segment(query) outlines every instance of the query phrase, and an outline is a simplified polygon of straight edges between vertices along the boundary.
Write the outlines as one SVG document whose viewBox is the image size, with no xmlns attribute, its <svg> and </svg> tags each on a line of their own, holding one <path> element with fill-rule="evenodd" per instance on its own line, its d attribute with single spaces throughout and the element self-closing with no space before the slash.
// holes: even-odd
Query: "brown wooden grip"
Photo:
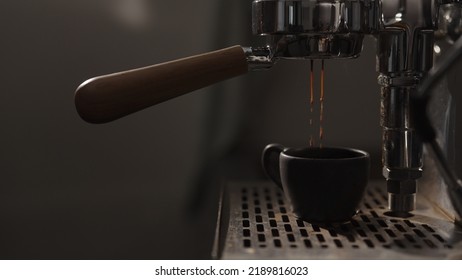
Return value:
<svg viewBox="0 0 462 280">
<path fill-rule="evenodd" d="M 228 48 L 142 68 L 92 78 L 81 84 L 75 92 L 75 105 L 80 116 L 86 121 L 92 123 L 103 123 L 111 121 L 159 103 L 220 81 L 246 73 L 248 69 L 246 56 L 241 46 L 234 46 Z"/>
</svg>

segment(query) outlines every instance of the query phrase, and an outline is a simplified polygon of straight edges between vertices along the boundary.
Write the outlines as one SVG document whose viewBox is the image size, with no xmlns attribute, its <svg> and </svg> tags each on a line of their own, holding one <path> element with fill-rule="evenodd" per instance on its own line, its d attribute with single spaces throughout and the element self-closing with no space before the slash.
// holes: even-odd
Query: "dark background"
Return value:
<svg viewBox="0 0 462 280">
<path fill-rule="evenodd" d="M 269 71 L 251 73 L 189 94 L 108 124 L 90 126 L 79 118 L 73 105 L 73 94 L 79 84 L 94 76 L 140 67 L 238 44 L 246 46 L 262 44 L 262 40 L 251 35 L 251 0 L 242 1 L 118 0 L 43 1 L 3 0 L 0 6 L 1 43 L 0 48 L 0 130 L 0 258 L 7 259 L 115 259 L 133 259 L 210 258 L 220 188 L 229 181 L 263 179 L 259 162 L 260 152 L 266 144 L 276 142 L 290 146 L 307 145 L 310 134 L 317 135 L 317 127 L 309 127 L 308 91 L 309 87 L 309 61 L 281 61 Z M 374 165 L 371 177 L 380 178 L 380 145 L 381 133 L 379 122 L 380 98 L 375 69 L 375 40 L 367 37 L 360 59 L 326 61 L 324 134 L 324 145 L 348 146 L 366 150 L 371 154 Z"/>
</svg>

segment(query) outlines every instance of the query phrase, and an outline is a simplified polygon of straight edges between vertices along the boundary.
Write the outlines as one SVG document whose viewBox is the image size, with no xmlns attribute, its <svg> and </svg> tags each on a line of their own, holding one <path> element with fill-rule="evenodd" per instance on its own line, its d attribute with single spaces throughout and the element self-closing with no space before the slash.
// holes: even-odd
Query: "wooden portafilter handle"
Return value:
<svg viewBox="0 0 462 280">
<path fill-rule="evenodd" d="M 80 116 L 86 121 L 92 123 L 105 123 L 122 117 L 159 103 L 229 78 L 243 74 L 248 71 L 248 65 L 245 53 L 241 46 L 234 46 L 228 48 L 142 68 L 92 78 L 81 84 L 77 89 L 75 95 L 75 106 Z"/>
</svg>

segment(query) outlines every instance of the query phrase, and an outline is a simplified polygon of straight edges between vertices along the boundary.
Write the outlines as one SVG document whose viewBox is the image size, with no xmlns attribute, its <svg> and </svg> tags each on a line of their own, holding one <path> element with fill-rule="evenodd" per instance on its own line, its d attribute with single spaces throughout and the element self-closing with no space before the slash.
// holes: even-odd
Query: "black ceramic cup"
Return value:
<svg viewBox="0 0 462 280">
<path fill-rule="evenodd" d="M 340 223 L 348 221 L 357 213 L 368 182 L 370 166 L 370 157 L 368 153 L 363 151 L 349 148 L 320 147 L 306 148 L 287 148 L 278 144 L 269 144 L 263 151 L 262 160 L 263 168 L 267 174 L 284 192 L 291 205 L 293 213 L 299 218 L 312 223 Z"/>
</svg>

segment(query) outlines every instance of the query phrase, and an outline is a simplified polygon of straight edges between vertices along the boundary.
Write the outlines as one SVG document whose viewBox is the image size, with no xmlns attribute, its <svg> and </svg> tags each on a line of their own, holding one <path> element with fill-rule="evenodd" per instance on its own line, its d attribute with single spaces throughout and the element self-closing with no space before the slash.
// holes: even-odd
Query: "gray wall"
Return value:
<svg viewBox="0 0 462 280">
<path fill-rule="evenodd" d="M 205 257 L 209 252 L 205 245 L 196 250 L 195 240 L 214 229 L 212 224 L 203 229 L 199 221 L 191 220 L 185 211 L 191 181 L 200 166 L 204 109 L 207 90 L 169 102 L 110 124 L 96 126 L 84 123 L 77 115 L 73 102 L 73 93 L 79 84 L 92 76 L 144 66 L 211 50 L 213 41 L 216 1 L 199 1 L 97 0 L 69 1 L 47 0 L 41 1 L 7 0 L 2 2 L 0 10 L 1 40 L 0 126 L 3 132 L 0 138 L 0 215 L 1 257 L 11 258 L 62 257 L 121 257 L 125 258 L 150 257 Z M 185 249 L 179 250 L 176 241 Z"/>
<path fill-rule="evenodd" d="M 281 61 L 270 71 L 248 74 L 167 102 L 108 124 L 92 125 L 85 123 L 78 117 L 73 104 L 73 92 L 80 83 L 93 76 L 149 65 L 237 44 L 252 45 L 262 42 L 250 34 L 250 1 L 104 0 L 57 1 L 3 0 L 0 9 L 1 42 L 0 125 L 2 132 L 0 140 L 0 254 L 1 258 L 209 258 L 213 234 L 219 181 L 262 179 L 259 158 L 261 150 L 267 143 L 276 142 L 286 145 L 307 145 L 310 132 L 308 111 L 309 61 Z M 370 37 L 365 43 L 363 55 L 357 60 L 326 61 L 325 145 L 351 146 L 368 150 L 376 163 L 380 160 L 379 94 L 376 82 L 374 41 Z"/>
</svg>

